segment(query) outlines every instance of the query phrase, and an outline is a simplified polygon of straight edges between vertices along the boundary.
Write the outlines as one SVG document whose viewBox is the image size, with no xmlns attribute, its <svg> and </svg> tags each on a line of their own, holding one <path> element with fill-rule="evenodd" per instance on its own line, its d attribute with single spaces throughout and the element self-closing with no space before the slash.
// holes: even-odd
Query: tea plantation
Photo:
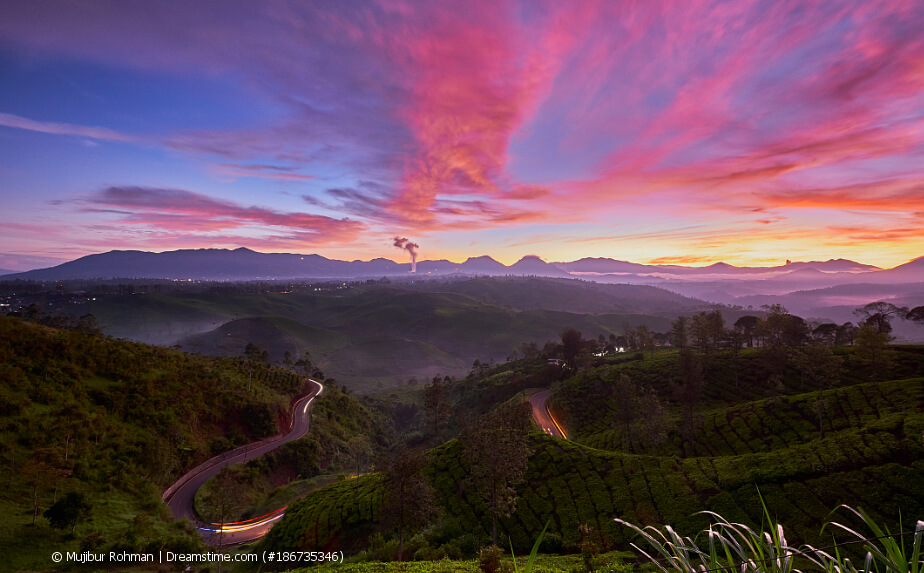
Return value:
<svg viewBox="0 0 924 573">
<path fill-rule="evenodd" d="M 757 352 L 745 351 L 738 359 L 737 388 L 729 357 L 718 357 L 708 366 L 706 386 L 691 445 L 674 430 L 650 455 L 626 451 L 619 429 L 612 423 L 614 397 L 608 385 L 620 371 L 667 392 L 677 355 L 669 353 L 616 365 L 604 365 L 566 380 L 557 387 L 557 406 L 575 440 L 564 442 L 536 432 L 530 437 L 532 450 L 526 478 L 517 488 L 519 499 L 514 514 L 500 523 L 518 553 L 527 552 L 545 523 L 551 522 L 543 551 L 577 551 L 580 525 L 591 525 L 596 543 L 603 549 L 627 549 L 632 532 L 612 521 L 615 516 L 642 525 L 670 524 L 682 534 L 693 535 L 710 521 L 698 512 L 711 509 L 730 520 L 760 526 L 763 514 L 761 496 L 771 516 L 785 524 L 790 542 L 824 544 L 832 534 L 819 532 L 839 503 L 862 507 L 883 523 L 896 528 L 899 514 L 909 519 L 924 516 L 924 440 L 924 355 L 919 347 L 897 347 L 886 367 L 872 368 L 855 359 L 850 349 L 838 349 L 846 363 L 841 386 L 824 391 L 823 408 L 818 409 L 819 390 L 803 385 L 799 371 L 790 368 L 775 390 L 760 386 L 764 367 Z M 368 547 L 366 540 L 380 530 L 382 496 L 379 476 L 372 474 L 324 488 L 291 507 L 283 521 L 275 527 L 260 549 L 339 549 L 351 554 Z M 410 553 L 420 559 L 459 557 L 485 543 L 492 525 L 489 512 L 469 481 L 459 441 L 453 440 L 431 451 L 428 472 L 444 516 L 412 542 Z M 454 530 L 455 536 L 439 535 L 435 530 Z M 824 435 L 819 432 L 819 410 L 823 419 Z M 670 414 L 676 420 L 676 404 Z"/>
</svg>

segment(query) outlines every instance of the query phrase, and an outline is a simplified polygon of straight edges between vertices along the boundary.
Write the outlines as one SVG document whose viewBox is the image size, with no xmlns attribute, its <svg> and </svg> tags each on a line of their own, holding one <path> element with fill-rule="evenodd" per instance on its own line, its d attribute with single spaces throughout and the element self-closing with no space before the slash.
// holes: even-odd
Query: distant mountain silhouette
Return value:
<svg viewBox="0 0 924 573">
<path fill-rule="evenodd" d="M 366 261 L 341 261 L 313 254 L 260 253 L 246 248 L 181 250 L 156 253 L 141 251 L 114 251 L 91 255 L 53 267 L 23 272 L 10 272 L 3 279 L 50 280 L 136 278 L 194 280 L 227 280 L 349 279 L 410 276 L 410 264 L 379 258 Z M 924 282 L 924 257 L 888 270 L 843 259 L 791 263 L 773 267 L 737 267 L 724 263 L 716 263 L 703 268 L 674 265 L 647 265 L 606 258 L 584 258 L 571 262 L 548 263 L 536 256 L 526 256 L 508 267 L 488 256 L 478 256 L 460 263 L 444 260 L 424 260 L 417 263 L 417 275 L 450 275 L 455 274 L 505 276 L 582 277 L 587 273 L 600 276 L 611 282 L 646 282 L 678 279 L 718 280 L 735 275 L 760 280 L 763 274 L 799 280 L 814 277 L 832 284 L 839 282 Z"/>
<path fill-rule="evenodd" d="M 569 273 L 559 268 L 544 261 L 536 256 L 526 256 L 507 268 L 509 274 L 523 276 L 565 277 L 571 277 Z"/>
<path fill-rule="evenodd" d="M 875 280 L 875 282 L 886 282 L 911 283 L 924 282 L 924 257 L 919 257 L 909 262 L 893 268 L 873 273 L 864 273 L 863 277 L 869 277 Z"/>
<path fill-rule="evenodd" d="M 680 275 L 694 275 L 721 274 L 725 275 L 775 273 L 783 271 L 795 271 L 806 268 L 810 268 L 825 272 L 860 272 L 881 270 L 877 267 L 843 259 L 831 259 L 827 261 L 796 262 L 772 267 L 738 267 L 723 262 L 719 262 L 703 267 L 693 267 L 677 265 L 648 265 L 606 258 L 583 258 L 573 262 L 552 263 L 557 267 L 570 273 L 628 273 L 639 274 L 656 273 Z"/>
<path fill-rule="evenodd" d="M 572 262 L 557 262 L 552 264 L 557 267 L 568 272 L 589 273 L 644 273 L 657 271 L 659 267 L 606 258 L 583 258 Z"/>
<path fill-rule="evenodd" d="M 243 247 L 233 250 L 215 249 L 180 250 L 157 253 L 138 251 L 116 251 L 88 256 L 54 267 L 19 273 L 10 278 L 41 280 L 114 278 L 156 278 L 169 279 L 238 280 L 312 278 L 342 278 L 358 276 L 378 276 L 396 274 L 410 268 L 409 264 L 403 265 L 381 258 L 368 261 L 341 261 L 328 259 L 319 255 L 273 254 L 259 253 Z"/>
<path fill-rule="evenodd" d="M 498 274 L 502 275 L 506 273 L 507 267 L 489 256 L 478 256 L 480 257 L 469 258 L 459 266 L 463 271 L 475 274 L 487 274 L 491 275 Z"/>
<path fill-rule="evenodd" d="M 789 263 L 782 267 L 775 267 L 779 269 L 796 270 L 806 268 L 810 268 L 826 272 L 856 272 L 875 271 L 882 270 L 878 267 L 859 263 L 845 259 L 831 259 L 823 262 L 817 261 Z"/>
</svg>

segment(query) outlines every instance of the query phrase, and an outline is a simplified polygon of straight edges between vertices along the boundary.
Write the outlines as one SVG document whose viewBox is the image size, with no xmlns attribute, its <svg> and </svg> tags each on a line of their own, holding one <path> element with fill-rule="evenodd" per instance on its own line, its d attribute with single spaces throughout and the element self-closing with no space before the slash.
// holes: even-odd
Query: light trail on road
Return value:
<svg viewBox="0 0 924 573">
<path fill-rule="evenodd" d="M 194 498 L 198 489 L 225 467 L 260 457 L 286 443 L 300 438 L 308 433 L 310 420 L 309 414 L 311 403 L 324 392 L 324 385 L 310 378 L 309 381 L 317 386 L 317 391 L 297 401 L 293 409 L 293 417 L 289 432 L 274 439 L 264 440 L 243 446 L 207 460 L 183 476 L 164 493 L 163 499 L 170 507 L 176 519 L 188 518 L 204 536 L 206 543 L 217 544 L 219 536 L 223 543 L 232 544 L 247 543 L 265 535 L 276 521 L 284 516 L 286 507 L 280 508 L 263 516 L 245 521 L 204 524 L 199 521 L 194 508 Z M 299 404 L 304 400 L 304 405 Z"/>
<path fill-rule="evenodd" d="M 548 434 L 561 439 L 568 439 L 567 434 L 560 424 L 555 419 L 548 407 L 548 400 L 550 396 L 550 390 L 543 390 L 533 395 L 530 399 L 530 403 L 533 417 L 538 425 Z"/>
</svg>

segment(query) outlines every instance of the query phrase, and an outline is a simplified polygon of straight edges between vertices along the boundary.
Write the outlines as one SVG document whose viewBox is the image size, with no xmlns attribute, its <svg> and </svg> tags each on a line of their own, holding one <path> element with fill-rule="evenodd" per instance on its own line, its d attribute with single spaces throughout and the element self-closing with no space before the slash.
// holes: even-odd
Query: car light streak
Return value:
<svg viewBox="0 0 924 573">
<path fill-rule="evenodd" d="M 225 526 L 246 524 L 252 522 L 260 521 L 261 520 L 277 513 L 285 510 L 288 506 L 283 506 L 283 507 L 265 514 L 265 515 L 250 519 L 237 522 L 216 522 L 210 523 L 210 525 L 219 526 Z"/>
<path fill-rule="evenodd" d="M 554 417 L 551 412 L 547 404 L 546 405 L 546 411 L 550 419 L 555 426 L 561 434 L 564 439 L 568 439 L 566 433 Z"/>
<path fill-rule="evenodd" d="M 197 528 L 200 530 L 213 533 L 231 533 L 245 531 L 266 525 L 266 524 L 277 521 L 284 516 L 284 511 L 274 516 L 250 523 L 244 523 L 239 525 L 225 524 L 212 524 L 220 526 L 216 528 L 206 527 L 201 526 Z"/>
<path fill-rule="evenodd" d="M 212 534 L 223 533 L 232 533 L 248 531 L 266 526 L 282 518 L 285 514 L 285 510 L 287 506 L 274 510 L 262 516 L 237 522 L 217 522 L 206 525 L 197 525 L 197 529 L 203 532 L 207 532 Z M 311 403 L 315 398 L 321 395 L 324 390 L 324 385 L 315 380 L 310 380 L 318 386 L 318 391 L 306 401 L 301 413 L 307 417 Z M 222 466 L 230 464 L 234 459 L 241 458 L 245 458 L 251 452 L 245 451 L 224 462 Z M 266 531 L 257 533 L 257 538 L 265 535 Z M 294 430 L 294 418 L 293 420 L 293 432 Z"/>
</svg>

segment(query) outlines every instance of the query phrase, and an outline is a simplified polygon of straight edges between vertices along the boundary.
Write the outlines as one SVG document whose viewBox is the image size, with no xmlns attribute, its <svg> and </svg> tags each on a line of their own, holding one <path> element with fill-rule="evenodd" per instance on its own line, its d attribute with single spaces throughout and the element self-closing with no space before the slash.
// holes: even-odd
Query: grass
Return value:
<svg viewBox="0 0 924 573">
<path fill-rule="evenodd" d="M 330 563 L 322 565 L 297 569 L 291 573 L 460 573 L 481 573 L 477 560 L 452 560 L 446 559 L 441 561 L 393 562 Z M 572 573 L 582 570 L 583 560 L 580 555 L 551 555 L 537 554 L 531 573 Z M 599 556 L 607 565 L 603 572 L 611 571 L 621 573 L 628 573 L 633 570 L 631 565 L 626 565 L 627 554 L 623 552 L 610 552 Z M 501 561 L 513 570 L 513 559 L 508 557 Z"/>
<path fill-rule="evenodd" d="M 615 521 L 635 532 L 643 545 L 631 544 L 636 549 L 662 572 L 693 573 L 717 571 L 739 571 L 743 573 L 790 573 L 797 570 L 796 563 L 804 563 L 814 571 L 823 571 L 827 573 L 919 573 L 924 567 L 922 559 L 922 538 L 924 534 L 924 521 L 918 520 L 912 532 L 897 532 L 893 534 L 862 509 L 842 506 L 853 519 L 865 526 L 866 532 L 857 531 L 853 526 L 835 522 L 827 523 L 834 529 L 849 533 L 853 539 L 836 543 L 823 549 L 805 545 L 798 548 L 787 541 L 783 525 L 772 519 L 765 505 L 762 529 L 757 530 L 744 524 L 732 522 L 716 513 L 708 512 L 714 522 L 694 538 L 677 534 L 669 525 L 663 528 L 641 527 L 620 519 Z M 860 542 L 865 553 L 860 567 L 840 550 Z M 910 543 L 905 533 L 913 534 Z"/>
</svg>

